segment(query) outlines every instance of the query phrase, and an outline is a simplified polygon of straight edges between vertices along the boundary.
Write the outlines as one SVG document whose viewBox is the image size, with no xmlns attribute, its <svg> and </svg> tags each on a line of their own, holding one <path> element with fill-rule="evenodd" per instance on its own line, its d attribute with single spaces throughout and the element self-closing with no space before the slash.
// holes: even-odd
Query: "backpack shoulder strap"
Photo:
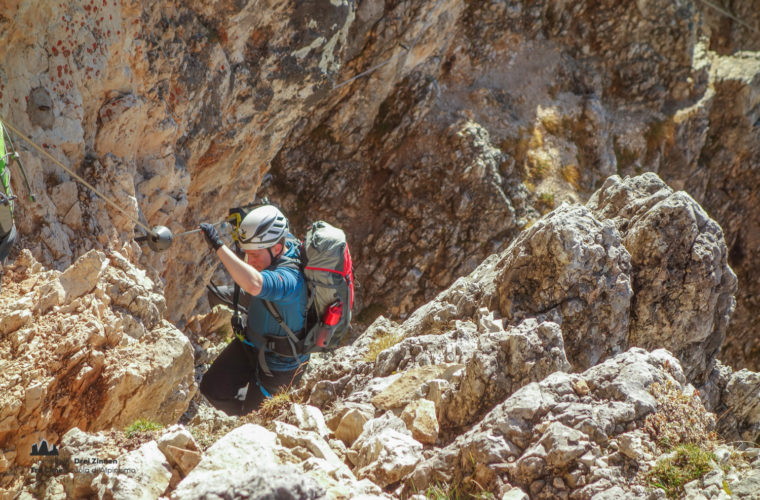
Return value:
<svg viewBox="0 0 760 500">
<path fill-rule="evenodd" d="M 292 269 L 303 271 L 304 265 L 303 258 L 304 256 L 302 248 L 299 253 L 299 257 L 297 258 L 286 256 L 281 256 L 273 263 L 275 264 L 269 268 L 286 267 Z M 291 239 L 290 237 L 285 241 L 301 248 L 302 244 L 299 240 L 293 237 Z"/>
<path fill-rule="evenodd" d="M 298 356 L 298 352 L 303 352 L 303 343 L 288 326 L 274 303 L 267 301 L 262 301 L 267 310 L 280 325 L 285 332 L 287 333 L 290 346 L 293 352 L 293 356 L 297 358 Z"/>
</svg>

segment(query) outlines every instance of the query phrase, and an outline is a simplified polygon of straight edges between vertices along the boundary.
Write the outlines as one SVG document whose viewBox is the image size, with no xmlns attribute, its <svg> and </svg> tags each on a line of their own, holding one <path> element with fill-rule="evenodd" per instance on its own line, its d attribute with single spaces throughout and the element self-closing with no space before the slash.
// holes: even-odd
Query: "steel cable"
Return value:
<svg viewBox="0 0 760 500">
<path fill-rule="evenodd" d="M 0 121 L 5 126 L 30 145 L 68 173 L 78 181 L 90 189 L 94 193 L 114 208 L 121 212 L 127 218 L 143 229 L 149 234 L 153 234 L 153 230 L 142 222 L 132 216 L 124 209 L 114 202 L 79 175 L 30 139 L 4 118 L 0 115 Z"/>
</svg>

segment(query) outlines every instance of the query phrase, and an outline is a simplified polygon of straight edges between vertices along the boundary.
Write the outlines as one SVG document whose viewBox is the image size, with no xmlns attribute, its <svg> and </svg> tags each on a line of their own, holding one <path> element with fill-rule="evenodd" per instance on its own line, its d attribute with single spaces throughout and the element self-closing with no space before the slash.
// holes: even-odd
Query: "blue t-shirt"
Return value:
<svg viewBox="0 0 760 500">
<path fill-rule="evenodd" d="M 304 276 L 301 271 L 290 266 L 279 266 L 274 269 L 270 268 L 261 272 L 263 280 L 262 289 L 259 295 L 251 297 L 248 309 L 248 320 L 247 327 L 248 331 L 254 331 L 261 335 L 278 336 L 287 337 L 287 333 L 273 316 L 268 311 L 262 301 L 265 300 L 273 303 L 292 332 L 298 335 L 304 328 L 307 297 L 307 289 Z M 272 371 L 286 371 L 295 369 L 302 363 L 308 361 L 310 355 L 301 355 L 298 359 L 290 357 L 284 357 L 267 351 L 265 355 L 267 364 Z M 286 250 L 283 257 L 299 260 L 300 245 L 289 237 L 286 241 Z M 253 339 L 249 336 L 248 340 L 253 343 Z"/>
</svg>

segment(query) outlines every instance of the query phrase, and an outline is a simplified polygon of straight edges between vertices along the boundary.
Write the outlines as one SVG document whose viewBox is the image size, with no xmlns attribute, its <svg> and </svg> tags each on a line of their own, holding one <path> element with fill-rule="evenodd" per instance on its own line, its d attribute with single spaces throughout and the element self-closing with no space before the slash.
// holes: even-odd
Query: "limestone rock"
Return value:
<svg viewBox="0 0 760 500">
<path fill-rule="evenodd" d="M 517 183 L 512 159 L 502 152 L 485 127 L 465 116 L 426 118 L 439 92 L 436 76 L 413 71 L 410 75 L 400 75 L 398 86 L 383 84 L 381 100 L 370 103 L 372 115 L 377 113 L 377 106 L 382 103 L 382 112 L 374 123 L 367 117 L 361 118 L 360 133 L 372 139 L 349 146 L 351 153 L 346 164 L 324 157 L 324 161 L 333 165 L 353 188 L 343 196 L 344 214 L 335 214 L 349 223 L 349 234 L 359 233 L 359 219 L 370 215 L 374 207 L 384 207 L 358 255 L 359 260 L 371 259 L 392 273 L 367 273 L 361 278 L 367 287 L 367 297 L 395 316 L 405 316 L 434 297 L 437 290 L 425 290 L 417 285 L 421 280 L 445 286 L 458 276 L 474 269 L 480 261 L 517 233 L 525 213 L 526 191 Z M 277 189 L 271 194 L 293 206 L 297 199 L 312 199 L 322 189 L 313 181 L 294 183 L 296 172 L 286 169 L 286 164 L 297 165 L 304 170 L 309 169 L 303 149 L 294 145 L 283 158 L 273 161 L 272 172 L 286 184 L 298 185 L 297 189 Z M 393 172 L 387 183 L 373 185 L 371 177 L 347 166 L 361 164 L 361 157 L 371 158 L 393 144 L 403 144 L 420 152 L 417 158 L 419 169 L 407 170 L 401 158 L 390 158 L 389 172 Z M 462 2 L 438 2 L 429 12 L 432 24 L 446 12 L 453 14 L 463 7 Z M 402 251 L 406 235 L 419 246 L 414 256 L 402 266 L 398 265 L 396 256 Z M 323 128 L 340 127 L 344 117 L 335 115 Z M 314 136 L 322 155 L 332 148 Z M 447 16 L 440 29 L 450 33 L 452 18 Z M 337 207 L 336 192 L 330 192 L 325 202 Z M 402 288 L 412 293 L 399 293 Z"/>
<path fill-rule="evenodd" d="M 181 475 L 179 477 L 186 477 L 201 460 L 202 456 L 200 452 L 177 447 L 172 445 L 166 445 L 162 451 L 170 464 L 178 469 Z M 171 477 L 174 478 L 174 473 Z"/>
<path fill-rule="evenodd" d="M 302 430 L 286 423 L 275 421 L 276 433 L 256 425 L 246 424 L 233 430 L 220 439 L 207 450 L 201 461 L 178 485 L 169 496 L 174 499 L 196 499 L 213 497 L 226 498 L 265 498 L 285 496 L 289 498 L 360 498 L 365 494 L 369 498 L 387 498 L 378 487 L 364 481 L 358 481 L 345 464 L 340 461 L 327 444 L 316 432 Z"/>
<path fill-rule="evenodd" d="M 722 401 L 727 409 L 720 413 L 723 421 L 721 426 L 725 434 L 755 443 L 760 436 L 760 373 L 743 369 L 733 374 L 726 386 Z"/>
<path fill-rule="evenodd" d="M 101 252 L 93 251 L 84 255 L 64 273 L 46 270 L 27 252 L 9 270 L 25 280 L 27 288 L 3 289 L 4 299 L 0 305 L 0 315 L 14 318 L 15 311 L 25 311 L 30 321 L 0 339 L 0 353 L 7 363 L 1 386 L 0 441 L 4 447 L 27 450 L 42 437 L 56 443 L 66 431 L 74 427 L 87 431 L 126 426 L 138 418 L 146 418 L 166 424 L 174 423 L 185 410 L 195 391 L 192 349 L 186 337 L 172 325 L 162 319 L 165 303 L 156 284 L 116 252 L 107 257 Z M 139 338 L 127 337 L 123 325 L 132 325 L 140 330 Z M 15 455 L 19 464 L 29 464 L 32 458 L 25 452 Z M 47 303 L 42 310 L 31 306 L 40 299 L 38 303 Z M 16 305 L 30 303 L 22 309 L 15 309 Z"/>
<path fill-rule="evenodd" d="M 163 452 L 163 447 L 170 445 L 179 448 L 197 451 L 200 449 L 191 433 L 182 425 L 174 425 L 163 431 L 156 441 L 158 446 Z"/>
<path fill-rule="evenodd" d="M 650 495 L 626 482 L 625 461 L 647 459 L 651 443 L 636 429 L 659 404 L 647 387 L 665 380 L 685 394 L 693 382 L 711 411 L 725 412 L 724 431 L 756 440 L 755 374 L 737 370 L 757 363 L 758 257 L 759 55 L 733 50 L 758 47 L 743 26 L 715 15 L 704 2 L 584 0 L 576 2 L 468 2 L 460 0 L 409 2 L 292 2 L 270 7 L 243 1 L 173 2 L 44 5 L 45 25 L 34 2 L 12 2 L 0 17 L 0 113 L 124 208 L 120 213 L 30 149 L 20 148 L 37 202 L 17 202 L 17 223 L 23 246 L 4 274 L 0 307 L 0 362 L 5 362 L 0 388 L 0 469 L 29 464 L 28 447 L 44 434 L 54 443 L 73 425 L 88 430 L 121 426 L 138 416 L 173 424 L 194 393 L 192 347 L 167 320 L 181 322 L 205 307 L 200 295 L 216 261 L 198 251 L 199 237 L 178 238 L 166 253 L 153 253 L 134 242 L 135 219 L 168 226 L 176 235 L 264 193 L 282 203 L 296 229 L 315 217 L 338 221 L 346 230 L 357 260 L 357 330 L 384 313 L 352 347 L 314 358 L 301 389 L 305 401 L 328 412 L 328 423 L 352 448 L 346 456 L 364 462 L 366 477 L 406 481 L 387 472 L 393 442 L 402 442 L 403 471 L 420 456 L 413 474 L 445 481 L 471 480 L 500 494 L 536 498 L 635 498 Z M 356 485 L 324 447 L 326 431 L 314 410 L 294 409 L 287 422 L 312 430 L 306 436 L 280 424 L 284 437 L 274 443 L 265 432 L 247 430 L 273 446 L 257 449 L 266 465 L 231 456 L 229 478 L 202 461 L 189 475 L 205 473 L 209 482 L 187 482 L 179 496 L 276 495 L 261 478 L 270 472 L 276 486 L 302 497 L 375 494 L 380 490 Z M 399 413 L 431 401 L 442 425 L 441 448 L 422 451 L 395 420 L 381 430 L 370 402 Z M 74 477 L 71 484 L 57 477 L 34 494 L 43 497 L 86 492 L 91 484 Z M 382 333 L 397 341 L 371 362 L 363 356 Z M 188 323 L 194 332 L 223 325 L 224 313 Z M 750 3 L 729 7 L 750 25 L 759 18 Z M 714 477 L 688 487 L 697 496 L 715 487 Z M 739 276 L 736 314 L 728 327 L 736 284 L 729 263 Z M 715 361 L 722 344 L 735 373 Z M 103 493 L 118 494 L 120 484 L 102 478 Z M 26 188 L 14 174 L 14 191 L 25 195 Z M 166 444 L 168 454 L 189 449 Z M 585 207 L 577 205 L 602 185 Z"/>
<path fill-rule="evenodd" d="M 527 318 L 555 321 L 561 325 L 568 361 L 578 367 L 586 367 L 624 348 L 628 330 L 628 312 L 632 295 L 629 256 L 614 225 L 597 221 L 585 207 L 563 206 L 525 231 L 503 252 L 486 260 L 469 276 L 456 282 L 429 304 L 415 312 L 401 327 L 404 336 L 421 335 L 436 325 L 457 319 L 462 321 L 481 318 L 480 307 L 498 314 L 505 323 L 516 324 Z M 466 349 L 466 343 L 456 348 Z M 599 325 L 606 325 L 602 333 Z"/>
<path fill-rule="evenodd" d="M 227 479 L 237 476 L 232 471 L 244 472 L 266 467 L 277 462 L 275 453 L 276 435 L 262 427 L 250 424 L 246 424 L 225 435 L 207 450 L 201 461 L 179 484 L 172 494 L 174 498 L 198 498 L 203 495 L 198 493 L 205 491 L 205 486 L 224 484 Z"/>
<path fill-rule="evenodd" d="M 561 323 L 568 360 L 577 369 L 588 368 L 608 356 L 619 352 L 624 346 L 628 331 L 628 312 L 632 296 L 630 277 L 630 257 L 618 232 L 611 223 L 598 222 L 587 209 L 580 207 L 561 207 L 519 236 L 507 251 L 494 270 L 500 278 L 497 287 L 499 312 L 510 321 L 518 321 L 527 317 L 554 318 Z"/>
<path fill-rule="evenodd" d="M 9 6 L 2 55 L 9 73 L 1 78 L 3 115 L 119 202 L 130 216 L 170 227 L 175 234 L 218 216 L 220 203 L 239 206 L 258 190 L 281 201 L 299 228 L 308 217 L 340 219 L 360 254 L 358 306 L 368 321 L 384 310 L 402 319 L 491 254 L 505 248 L 521 229 L 562 201 L 581 202 L 609 175 L 653 171 L 678 188 L 685 188 L 725 227 L 732 261 L 748 291 L 740 295 L 737 313 L 742 342 L 729 348 L 736 358 L 753 359 L 755 284 L 757 197 L 757 54 L 745 51 L 758 46 L 749 29 L 722 16 L 703 3 L 663 1 L 558 3 L 549 1 L 483 4 L 452 0 L 431 0 L 412 10 L 401 4 L 334 2 L 324 9 L 295 5 L 261 9 L 224 0 L 209 5 L 197 1 L 174 5 L 109 3 L 89 12 L 64 3 L 51 6 L 45 34 L 19 28 L 36 25 L 37 9 L 19 2 Z M 177 239 L 167 254 L 142 253 L 131 240 L 135 224 L 33 153 L 22 152 L 38 202 L 25 204 L 18 231 L 47 267 L 62 269 L 91 249 L 119 251 L 154 268 L 166 281 L 170 320 L 190 319 L 213 268 L 193 238 Z M 751 5 L 730 6 L 749 25 L 758 18 Z M 326 172 L 335 183 L 325 189 Z"/>
<path fill-rule="evenodd" d="M 547 429 L 536 444 L 543 447 L 546 451 L 546 465 L 556 470 L 562 470 L 566 468 L 590 448 L 590 444 L 584 434 L 559 422 L 553 422 Z"/>
<path fill-rule="evenodd" d="M 303 447 L 314 457 L 325 460 L 333 468 L 346 467 L 331 449 L 326 441 L 314 432 L 303 430 L 289 424 L 277 421 L 275 424 L 275 432 L 281 445 L 287 448 Z M 351 477 L 350 471 L 346 468 L 345 473 Z"/>
<path fill-rule="evenodd" d="M 719 359 L 715 359 L 704 384 L 698 385 L 697 387 L 701 399 L 708 410 L 715 411 L 719 405 L 724 392 L 728 383 L 731 378 L 733 370 L 728 366 L 722 363 Z"/>
<path fill-rule="evenodd" d="M 129 361 L 119 365 L 114 364 L 108 374 L 120 383 L 113 385 L 109 391 L 110 397 L 104 401 L 103 415 L 119 415 L 120 421 L 130 422 L 146 414 L 155 412 L 157 420 L 166 423 L 175 422 L 185 410 L 196 389 L 192 376 L 193 362 L 192 349 L 186 337 L 169 323 L 165 322 L 155 328 L 148 342 L 159 345 L 161 349 L 141 350 L 138 343 L 128 345 L 122 352 Z M 123 401 L 126 395 L 130 395 L 131 404 L 125 405 Z"/>
<path fill-rule="evenodd" d="M 707 93 L 698 113 L 694 113 L 687 119 L 674 120 L 676 125 L 674 133 L 683 138 L 663 151 L 662 163 L 665 168 L 660 174 L 668 183 L 683 189 L 696 199 L 721 226 L 729 250 L 728 254 L 729 264 L 738 277 L 737 307 L 731 318 L 731 325 L 726 333 L 730 341 L 724 343 L 720 357 L 738 369 L 747 368 L 756 371 L 760 370 L 760 338 L 758 334 L 757 312 L 759 304 L 760 287 L 756 272 L 760 245 L 755 223 L 758 219 L 758 197 L 754 186 L 758 184 L 757 160 L 760 156 L 757 108 L 760 84 L 760 56 L 755 52 L 724 52 L 711 46 L 705 58 L 709 60 L 710 81 L 715 93 Z M 721 39 L 720 45 L 738 43 L 747 48 L 758 40 L 729 40 L 720 30 L 712 31 L 713 40 Z M 742 20 L 754 19 L 756 12 L 743 14 L 745 6 L 737 6 L 734 11 Z M 687 137 L 694 142 L 693 147 L 687 147 Z M 704 13 L 714 17 L 716 12 Z M 721 189 L 712 189 L 720 184 Z"/>
<path fill-rule="evenodd" d="M 66 299 L 70 301 L 92 290 L 96 285 L 101 274 L 108 264 L 106 256 L 100 252 L 94 251 L 90 251 L 79 259 L 60 276 L 59 280 L 66 294 Z"/>
<path fill-rule="evenodd" d="M 435 27 L 436 39 L 426 42 L 421 52 L 436 46 L 443 62 L 429 60 L 407 76 L 356 84 L 361 89 L 381 98 L 380 106 L 358 96 L 341 103 L 303 127 L 309 134 L 287 142 L 284 153 L 273 162 L 274 181 L 271 192 L 295 205 L 295 200 L 329 200 L 326 206 L 343 207 L 340 217 L 349 220 L 360 239 L 368 233 L 385 273 L 366 273 L 371 289 L 367 295 L 402 314 L 413 309 L 411 303 L 425 304 L 435 295 L 414 284 L 416 274 L 445 287 L 511 238 L 517 226 L 532 215 L 526 206 L 531 194 L 511 183 L 512 173 L 531 166 L 524 150 L 541 145 L 540 158 L 557 158 L 556 165 L 537 173 L 531 181 L 538 184 L 549 171 L 570 167 L 580 160 L 584 178 L 589 184 L 616 171 L 615 138 L 609 131 L 612 114 L 618 107 L 608 102 L 607 96 L 658 108 L 667 95 L 697 96 L 706 88 L 706 70 L 692 68 L 691 16 L 697 15 L 695 7 L 679 8 L 656 1 L 639 10 L 636 5 L 594 4 L 559 5 L 550 2 L 483 5 L 438 1 L 430 10 L 426 24 Z M 419 234 L 422 241 L 443 242 L 414 256 L 414 267 L 394 265 L 393 255 L 404 249 L 396 234 Z M 552 111 L 565 106 L 572 109 L 571 125 L 563 134 L 561 118 L 541 134 L 537 125 L 544 109 Z M 321 189 L 317 174 L 326 164 L 351 187 L 338 194 Z M 372 174 L 357 171 L 356 166 L 369 161 L 383 164 L 377 172 L 394 180 L 379 190 Z M 657 14 L 674 20 L 674 30 L 666 35 L 657 28 Z M 405 151 L 415 151 L 415 170 L 408 171 Z M 557 182 L 546 181 L 547 194 L 557 191 Z M 369 229 L 361 222 L 369 217 L 379 219 Z M 374 43 L 382 46 L 387 42 L 382 31 Z M 625 49 L 642 46 L 636 58 Z M 648 57 L 657 58 L 664 66 L 653 65 Z M 387 207 L 388 214 L 377 213 L 377 207 Z M 665 66 L 672 72 L 657 78 Z M 487 241 L 476 236 L 489 230 Z M 438 8 L 449 15 L 436 18 Z M 508 70 L 498 61 L 510 60 Z M 415 290 L 413 298 L 401 290 Z M 600 43 L 589 43 L 589 35 Z M 587 37 L 572 36 L 582 31 Z"/>
<path fill-rule="evenodd" d="M 316 432 L 322 439 L 327 439 L 331 431 L 327 427 L 324 416 L 320 410 L 314 406 L 297 404 L 292 404 L 288 410 L 286 417 L 287 422 L 302 430 Z"/>
<path fill-rule="evenodd" d="M 436 414 L 436 409 L 435 405 L 432 401 L 425 399 L 420 399 L 410 402 L 404 409 L 400 417 L 411 432 L 414 439 L 424 444 L 435 444 L 437 440 L 439 431 L 439 426 Z"/>
<path fill-rule="evenodd" d="M 599 217 L 611 219 L 623 235 L 625 247 L 631 254 L 632 280 L 635 284 L 635 294 L 631 309 L 630 344 L 651 349 L 662 347 L 671 350 L 681 361 L 690 380 L 703 380 L 710 364 L 720 349 L 735 302 L 733 296 L 737 286 L 736 277 L 727 264 L 727 250 L 721 229 L 692 198 L 682 192 L 674 192 L 654 174 L 645 174 L 639 177 L 622 179 L 613 175 L 589 200 L 588 207 Z"/>
<path fill-rule="evenodd" d="M 338 355 L 339 368 L 316 367 L 309 377 L 331 379 L 310 386 L 312 395 L 322 383 L 332 391 L 325 401 L 341 399 L 358 403 L 371 401 L 380 408 L 400 411 L 410 401 L 423 398 L 433 400 L 442 430 L 469 424 L 482 425 L 482 419 L 530 383 L 549 379 L 563 388 L 557 401 L 577 403 L 572 416 L 584 422 L 581 430 L 595 446 L 607 443 L 613 435 L 622 434 L 657 408 L 656 398 L 644 388 L 663 377 L 651 373 L 660 369 L 680 386 L 701 379 L 709 366 L 715 366 L 714 352 L 703 352 L 696 359 L 685 354 L 683 361 L 688 373 L 670 355 L 658 350 L 649 355 L 647 366 L 658 366 L 648 371 L 624 361 L 607 362 L 588 368 L 589 377 L 571 377 L 560 384 L 558 370 L 569 370 L 568 360 L 577 367 L 592 365 L 627 347 L 632 326 L 628 311 L 638 303 L 637 292 L 650 301 L 652 289 L 634 291 L 631 285 L 634 272 L 663 273 L 669 269 L 667 261 L 659 261 L 647 267 L 632 269 L 626 244 L 635 245 L 634 227 L 649 227 L 641 222 L 664 209 L 661 202 L 670 198 L 672 191 L 653 175 L 612 181 L 589 202 L 589 207 L 562 206 L 532 226 L 504 251 L 486 260 L 469 276 L 460 279 L 396 328 L 380 319 L 357 340 L 357 348 L 347 348 Z M 348 364 L 379 335 L 395 334 L 402 339 L 379 354 L 371 372 L 365 363 Z M 685 261 L 699 266 L 701 276 L 709 276 L 708 270 L 715 266 L 715 277 L 725 270 L 729 287 L 718 280 L 714 296 L 731 300 L 730 272 L 721 258 L 695 261 L 690 257 Z M 528 445 L 529 437 L 517 432 L 508 439 L 498 438 L 499 446 L 489 457 L 517 460 Z M 533 484 L 525 478 L 534 473 L 537 482 L 547 467 L 537 445 L 534 455 L 524 457 L 525 488 Z M 726 249 L 708 218 L 701 216 L 703 230 L 715 237 L 706 239 L 719 257 Z M 644 459 L 652 450 L 623 436 L 625 450 Z M 690 309 L 672 306 L 668 322 L 691 321 Z M 443 362 L 461 364 L 465 368 L 442 377 L 432 371 Z M 597 411 L 597 419 L 582 417 L 596 396 L 610 403 Z M 697 353 L 687 336 L 670 345 L 676 353 Z M 615 486 L 586 477 L 587 492 L 600 492 Z M 476 438 L 472 455 L 483 455 L 492 445 L 488 438 Z M 452 481 L 446 467 L 436 462 L 440 481 Z M 359 450 L 355 441 L 347 458 L 356 461 Z M 578 484 L 577 472 L 570 470 L 567 482 Z M 686 213 L 701 214 L 700 208 L 692 203 Z M 430 370 L 430 375 L 417 382 L 415 375 Z M 491 482 L 490 474 L 482 469 L 476 473 Z M 614 333 L 604 335 L 597 329 L 602 326 Z M 712 293 L 705 289 L 694 293 Z"/>
<path fill-rule="evenodd" d="M 517 326 L 506 331 L 499 325 L 500 331 L 484 333 L 478 338 L 478 347 L 470 360 L 465 363 L 464 374 L 458 387 L 449 391 L 445 396 L 445 402 L 440 403 L 440 413 L 443 426 L 462 426 L 477 420 L 479 416 L 491 409 L 525 384 L 540 380 L 555 371 L 570 371 L 570 366 L 565 355 L 562 333 L 558 325 L 550 322 L 539 323 L 531 319 L 524 321 Z"/>
<path fill-rule="evenodd" d="M 355 454 L 351 460 L 357 466 L 357 478 L 366 478 L 383 487 L 396 482 L 411 472 L 422 458 L 422 445 L 414 440 L 402 421 L 388 412 L 381 417 L 367 422 L 362 433 L 350 448 Z"/>
<path fill-rule="evenodd" d="M 17 330 L 30 322 L 33 317 L 32 312 L 28 310 L 14 310 L 9 313 L 4 315 L 0 323 L 0 334 L 6 335 Z"/>
<path fill-rule="evenodd" d="M 752 472 L 732 485 L 732 494 L 741 499 L 750 499 L 757 495 L 760 487 L 760 473 L 757 469 Z"/>
<path fill-rule="evenodd" d="M 617 440 L 619 447 L 621 453 L 630 458 L 637 461 L 646 461 L 653 460 L 652 449 L 644 444 L 650 441 L 641 431 L 636 430 L 630 432 L 624 433 L 619 436 Z"/>
<path fill-rule="evenodd" d="M 184 478 L 200 462 L 201 458 L 200 448 L 193 437 L 183 426 L 176 425 L 169 428 L 158 437 L 157 444 L 160 450 L 166 457 L 170 464 L 178 468 Z"/>
<path fill-rule="evenodd" d="M 442 364 L 418 367 L 406 370 L 381 392 L 372 398 L 371 402 L 378 408 L 384 410 L 390 410 L 397 409 L 400 411 L 411 402 L 422 397 L 421 389 L 428 381 L 445 377 L 447 373 L 452 373 L 461 369 L 461 365 Z"/>
<path fill-rule="evenodd" d="M 67 432 L 61 439 L 61 443 L 59 447 L 59 460 L 69 462 L 71 471 L 62 482 L 64 488 L 68 496 L 77 498 L 92 495 L 96 492 L 92 483 L 95 478 L 99 473 L 97 464 L 91 464 L 92 459 L 96 458 L 105 461 L 116 461 L 124 451 L 104 434 L 88 434 L 75 427 Z"/>
<path fill-rule="evenodd" d="M 372 418 L 372 414 L 355 408 L 351 408 L 343 414 L 334 432 L 337 439 L 341 440 L 346 446 L 351 446 L 361 433 L 366 422 Z"/>
<path fill-rule="evenodd" d="M 202 481 L 190 487 L 182 485 L 172 493 L 170 498 L 177 500 L 198 500 L 208 498 L 239 498 L 254 499 L 281 498 L 317 499 L 326 498 L 324 488 L 318 484 L 316 480 L 307 475 L 302 474 L 296 466 L 289 464 L 277 464 L 263 463 L 256 467 L 252 468 L 235 469 L 235 473 L 220 473 L 213 475 L 213 481 Z"/>
<path fill-rule="evenodd" d="M 57 185 L 53 189 L 51 193 L 51 198 L 55 206 L 58 217 L 64 217 L 78 201 L 78 185 L 73 181 L 68 181 Z"/>
<path fill-rule="evenodd" d="M 524 491 L 517 487 L 512 487 L 507 492 L 502 495 L 501 500 L 529 500 L 528 495 Z"/>
<path fill-rule="evenodd" d="M 118 458 L 118 464 L 110 467 L 114 471 L 102 472 L 93 480 L 93 485 L 97 492 L 99 498 L 113 498 L 117 500 L 138 499 L 153 499 L 162 496 L 169 484 L 171 476 L 171 469 L 166 459 L 159 449 L 155 441 L 150 441 L 136 450 Z M 103 468 L 109 469 L 108 465 Z"/>
<path fill-rule="evenodd" d="M 675 384 L 679 388 L 684 380 L 676 359 L 664 351 L 647 352 L 634 348 L 580 374 L 553 373 L 541 381 L 525 385 L 492 410 L 471 429 L 418 465 L 405 481 L 419 488 L 440 481 L 455 481 L 480 471 L 474 464 L 481 464 L 498 473 L 482 475 L 483 480 L 492 486 L 499 481 L 531 489 L 531 495 L 556 495 L 564 489 L 552 484 L 551 478 L 565 477 L 575 485 L 573 489 L 581 489 L 597 481 L 596 477 L 587 473 L 589 464 L 600 464 L 603 448 L 612 438 L 623 434 L 630 423 L 640 422 L 657 408 L 656 400 L 647 390 L 654 382 Z M 613 469 L 603 471 L 596 465 L 595 469 L 608 483 L 593 486 L 600 491 L 625 484 L 622 473 Z M 590 390 L 587 396 L 578 395 L 574 389 L 580 379 L 584 379 Z M 584 477 L 583 484 L 578 483 L 577 470 Z"/>
</svg>

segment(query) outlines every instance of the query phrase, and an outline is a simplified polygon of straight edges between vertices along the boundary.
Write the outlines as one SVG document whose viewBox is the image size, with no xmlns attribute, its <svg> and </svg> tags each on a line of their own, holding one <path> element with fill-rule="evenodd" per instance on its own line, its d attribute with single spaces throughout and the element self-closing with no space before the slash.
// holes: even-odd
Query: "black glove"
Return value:
<svg viewBox="0 0 760 500">
<path fill-rule="evenodd" d="M 212 224 L 206 223 L 200 223 L 200 229 L 203 234 L 206 241 L 209 246 L 214 252 L 224 245 L 217 231 Z"/>
</svg>

